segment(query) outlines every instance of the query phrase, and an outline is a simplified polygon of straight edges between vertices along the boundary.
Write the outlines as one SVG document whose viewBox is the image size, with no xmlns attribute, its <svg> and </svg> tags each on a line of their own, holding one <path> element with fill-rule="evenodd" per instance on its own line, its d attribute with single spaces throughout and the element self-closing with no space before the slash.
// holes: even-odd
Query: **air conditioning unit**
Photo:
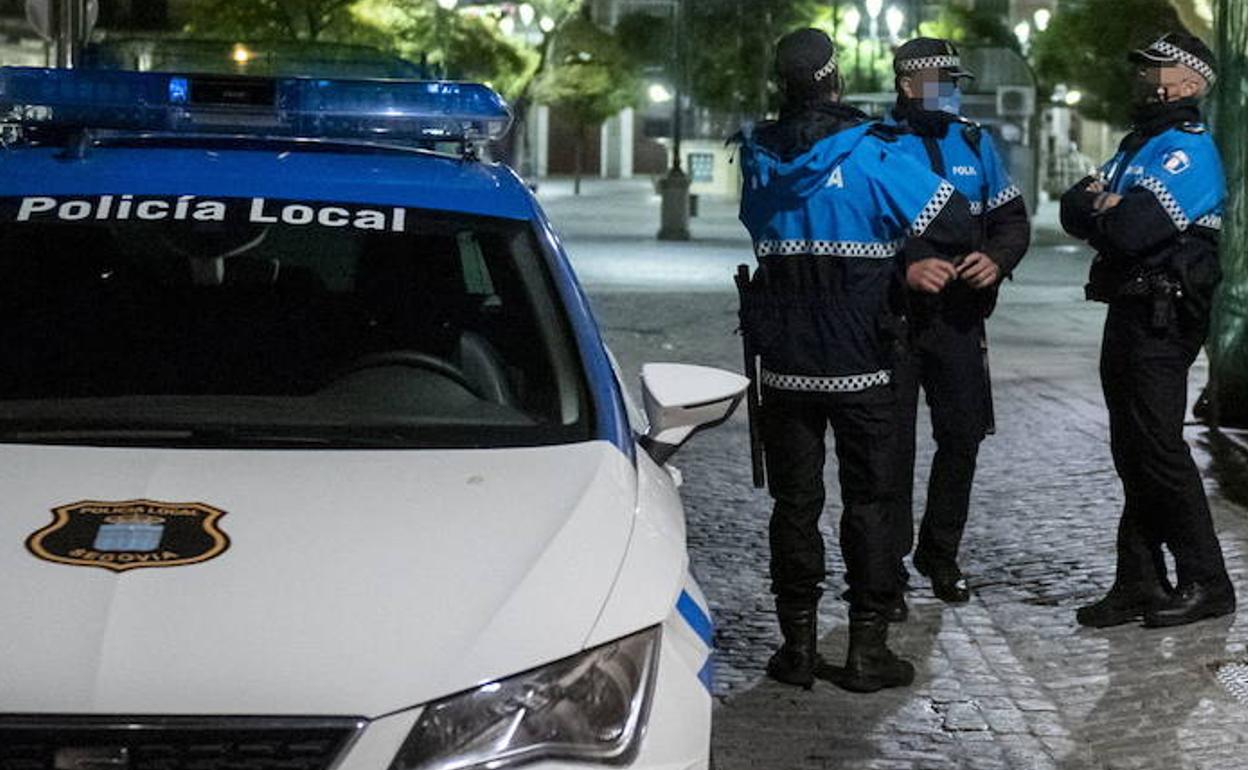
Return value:
<svg viewBox="0 0 1248 770">
<path fill-rule="evenodd" d="M 1030 86 L 999 86 L 996 91 L 996 108 L 998 115 L 1005 117 L 1026 117 L 1035 113 L 1035 88 Z"/>
</svg>

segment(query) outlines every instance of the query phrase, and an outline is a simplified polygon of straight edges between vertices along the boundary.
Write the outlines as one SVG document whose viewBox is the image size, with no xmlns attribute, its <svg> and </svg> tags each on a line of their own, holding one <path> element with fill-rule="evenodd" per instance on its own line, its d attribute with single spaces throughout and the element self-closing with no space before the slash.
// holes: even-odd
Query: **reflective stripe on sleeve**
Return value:
<svg viewBox="0 0 1248 770">
<path fill-rule="evenodd" d="M 917 237 L 922 235 L 943 209 L 955 192 L 953 185 L 946 181 L 942 181 L 933 195 L 925 205 L 913 222 L 910 230 L 912 235 Z"/>
<path fill-rule="evenodd" d="M 985 212 L 990 212 L 1013 200 L 1022 196 L 1021 190 L 1015 185 L 1012 184 L 999 192 L 987 201 L 985 208 Z"/>
<path fill-rule="evenodd" d="M 1147 190 L 1154 195 L 1172 221 L 1176 228 L 1180 231 L 1186 230 L 1191 222 L 1183 211 L 1177 200 L 1170 192 L 1162 181 L 1152 176 L 1141 176 L 1138 181 L 1138 186 Z"/>
</svg>

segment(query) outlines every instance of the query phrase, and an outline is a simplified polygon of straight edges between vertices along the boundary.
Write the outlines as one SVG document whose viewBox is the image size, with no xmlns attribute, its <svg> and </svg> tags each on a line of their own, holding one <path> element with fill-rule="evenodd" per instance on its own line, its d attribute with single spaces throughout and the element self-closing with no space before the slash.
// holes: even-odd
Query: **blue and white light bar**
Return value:
<svg viewBox="0 0 1248 770">
<path fill-rule="evenodd" d="M 437 142 L 475 142 L 501 139 L 511 126 L 512 115 L 504 100 L 490 88 L 479 84 L 437 81 L 349 80 L 301 78 L 269 78 L 8 67 L 0 69 L 0 121 L 29 127 L 110 129 L 151 133 L 221 133 L 325 139 L 346 139 L 420 143 Z"/>
</svg>

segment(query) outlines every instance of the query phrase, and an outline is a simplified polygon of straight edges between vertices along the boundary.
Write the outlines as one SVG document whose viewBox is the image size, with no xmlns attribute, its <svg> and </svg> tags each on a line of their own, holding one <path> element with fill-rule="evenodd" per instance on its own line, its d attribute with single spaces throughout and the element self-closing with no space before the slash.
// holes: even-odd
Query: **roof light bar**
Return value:
<svg viewBox="0 0 1248 770">
<path fill-rule="evenodd" d="M 149 132 L 242 134 L 334 139 L 365 139 L 387 142 L 472 142 L 501 139 L 510 128 L 512 117 L 504 99 L 485 85 L 437 81 L 355 80 L 299 78 L 260 78 L 8 67 L 0 69 L 0 121 L 29 127 L 110 129 Z"/>
</svg>

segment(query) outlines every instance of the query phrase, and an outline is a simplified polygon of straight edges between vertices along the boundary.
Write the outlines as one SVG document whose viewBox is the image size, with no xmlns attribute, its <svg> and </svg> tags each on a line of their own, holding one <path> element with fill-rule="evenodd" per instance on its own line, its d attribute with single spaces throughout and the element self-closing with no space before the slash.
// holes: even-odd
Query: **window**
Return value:
<svg viewBox="0 0 1248 770">
<path fill-rule="evenodd" d="M 74 198 L 0 199 L 0 440 L 163 445 L 386 447 L 531 445 L 588 439 L 592 425 L 579 358 L 529 223 L 396 208 L 286 201 L 90 196 Z"/>
</svg>

